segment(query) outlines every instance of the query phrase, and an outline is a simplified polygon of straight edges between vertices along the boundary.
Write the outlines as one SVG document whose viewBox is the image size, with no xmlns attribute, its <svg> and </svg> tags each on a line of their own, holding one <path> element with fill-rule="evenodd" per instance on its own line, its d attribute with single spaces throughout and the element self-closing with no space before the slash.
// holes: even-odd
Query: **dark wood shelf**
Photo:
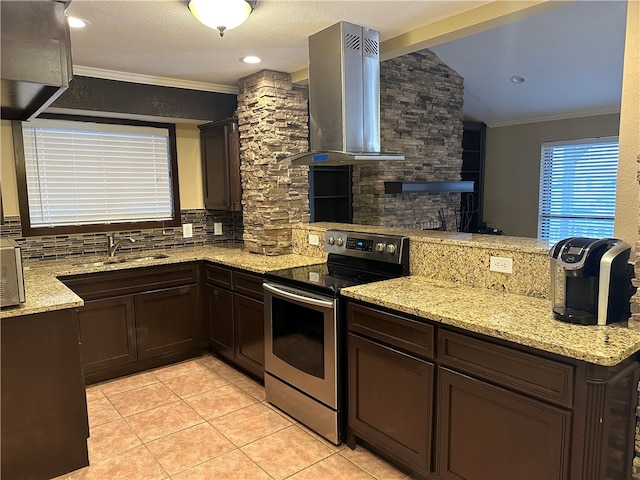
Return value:
<svg viewBox="0 0 640 480">
<path fill-rule="evenodd" d="M 310 222 L 330 221 L 344 223 L 352 223 L 352 168 L 348 166 L 315 166 L 309 169 L 309 184 Z"/>
<path fill-rule="evenodd" d="M 464 232 L 476 232 L 483 222 L 483 217 L 482 206 L 484 186 L 483 185 L 485 154 L 485 146 L 486 124 L 479 122 L 469 122 L 465 121 L 463 133 L 463 160 L 461 174 L 461 178 L 466 181 L 474 181 L 474 187 L 473 191 L 461 193 L 460 205 L 461 221 L 460 230 Z"/>
<path fill-rule="evenodd" d="M 313 198 L 316 200 L 322 200 L 335 199 L 350 198 L 350 196 L 348 195 L 324 195 L 326 196 L 321 195 L 317 195 Z"/>
<path fill-rule="evenodd" d="M 458 192 L 474 192 L 474 181 L 413 181 L 411 182 L 384 182 L 385 194 L 410 193 L 435 193 Z"/>
</svg>

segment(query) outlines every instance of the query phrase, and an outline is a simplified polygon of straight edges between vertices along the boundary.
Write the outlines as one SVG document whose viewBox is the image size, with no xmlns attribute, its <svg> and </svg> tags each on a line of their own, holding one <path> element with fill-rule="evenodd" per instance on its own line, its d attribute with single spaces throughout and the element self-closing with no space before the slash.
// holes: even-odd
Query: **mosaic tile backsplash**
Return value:
<svg viewBox="0 0 640 480">
<path fill-rule="evenodd" d="M 108 233 L 114 233 L 116 239 L 132 237 L 136 243 L 123 242 L 118 249 L 119 254 L 124 254 L 155 249 L 168 249 L 187 246 L 200 246 L 225 243 L 242 243 L 243 221 L 242 212 L 211 211 L 202 209 L 181 211 L 182 224 L 192 224 L 193 234 L 192 238 L 183 238 L 182 227 L 168 227 L 164 229 L 151 229 L 82 234 L 69 234 L 33 237 L 22 237 L 21 221 L 19 217 L 8 217 L 4 219 L 4 224 L 0 226 L 0 236 L 14 239 L 21 247 L 23 259 L 36 260 L 49 260 L 77 256 L 107 254 Z M 223 224 L 222 235 L 214 235 L 214 225 L 217 221 Z"/>
</svg>

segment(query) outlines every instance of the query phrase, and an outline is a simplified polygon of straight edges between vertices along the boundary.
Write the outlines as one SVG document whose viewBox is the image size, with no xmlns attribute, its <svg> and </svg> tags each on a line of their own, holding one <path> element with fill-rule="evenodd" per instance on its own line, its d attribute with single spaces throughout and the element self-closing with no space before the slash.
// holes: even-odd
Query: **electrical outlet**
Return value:
<svg viewBox="0 0 640 480">
<path fill-rule="evenodd" d="M 184 224 L 182 225 L 183 231 L 183 238 L 191 238 L 193 235 L 192 224 Z"/>
<path fill-rule="evenodd" d="M 500 272 L 502 273 L 511 274 L 513 266 L 513 258 L 492 256 L 490 258 L 490 271 Z"/>
<path fill-rule="evenodd" d="M 220 222 L 214 222 L 214 235 L 222 235 L 222 223 Z"/>
<path fill-rule="evenodd" d="M 309 244 L 311 245 L 318 246 L 319 244 L 319 239 L 318 235 L 314 234 L 309 234 L 308 239 Z"/>
</svg>

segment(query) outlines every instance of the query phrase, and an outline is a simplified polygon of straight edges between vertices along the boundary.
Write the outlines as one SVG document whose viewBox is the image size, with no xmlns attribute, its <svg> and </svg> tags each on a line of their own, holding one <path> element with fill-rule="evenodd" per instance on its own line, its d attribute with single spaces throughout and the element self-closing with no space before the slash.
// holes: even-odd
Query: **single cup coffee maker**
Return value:
<svg viewBox="0 0 640 480">
<path fill-rule="evenodd" d="M 574 237 L 559 241 L 550 249 L 552 310 L 555 318 L 562 321 L 584 325 L 603 325 L 628 319 L 629 315 L 629 289 L 630 280 L 628 263 L 631 247 L 626 242 L 612 238 L 598 239 L 594 238 Z"/>
</svg>

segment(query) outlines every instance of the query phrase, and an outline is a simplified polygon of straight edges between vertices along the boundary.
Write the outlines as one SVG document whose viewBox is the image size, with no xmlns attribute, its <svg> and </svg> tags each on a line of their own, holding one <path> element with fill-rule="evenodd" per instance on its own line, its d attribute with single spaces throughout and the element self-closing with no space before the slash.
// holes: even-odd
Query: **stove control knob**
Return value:
<svg viewBox="0 0 640 480">
<path fill-rule="evenodd" d="M 386 245 L 385 244 L 380 242 L 375 245 L 375 251 L 380 253 L 384 253 Z"/>
<path fill-rule="evenodd" d="M 394 244 L 388 244 L 386 247 L 386 252 L 390 254 L 392 254 L 396 253 L 397 249 L 396 245 Z"/>
<path fill-rule="evenodd" d="M 334 236 L 333 238 L 332 236 L 328 238 L 327 241 L 329 245 L 334 245 L 335 241 Z"/>
<path fill-rule="evenodd" d="M 340 237 L 338 237 L 335 241 L 336 245 L 340 247 L 344 244 L 344 240 Z"/>
</svg>

